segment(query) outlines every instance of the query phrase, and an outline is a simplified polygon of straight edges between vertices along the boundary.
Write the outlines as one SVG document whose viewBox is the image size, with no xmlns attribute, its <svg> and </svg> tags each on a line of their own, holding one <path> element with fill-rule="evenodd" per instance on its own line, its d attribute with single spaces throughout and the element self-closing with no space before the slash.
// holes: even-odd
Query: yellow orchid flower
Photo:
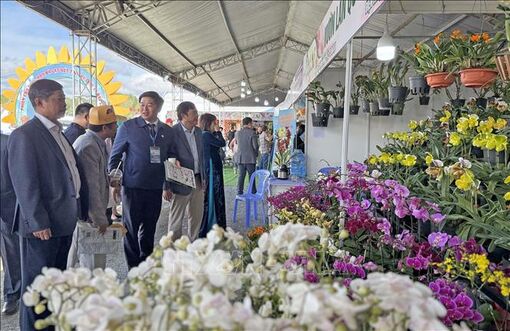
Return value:
<svg viewBox="0 0 510 331">
<path fill-rule="evenodd" d="M 474 182 L 474 177 L 471 171 L 467 170 L 460 176 L 460 178 L 455 181 L 455 185 L 460 189 L 465 191 L 470 190 Z"/>
<path fill-rule="evenodd" d="M 411 130 L 415 130 L 418 126 L 418 122 L 414 120 L 410 120 L 412 121 L 409 121 L 408 126 Z"/>
<path fill-rule="evenodd" d="M 433 156 L 429 153 L 427 151 L 426 155 L 425 160 L 426 165 L 430 165 L 431 164 L 433 160 Z M 509 177 L 510 179 L 510 176 Z"/>
<path fill-rule="evenodd" d="M 510 201 L 510 191 L 506 193 L 505 194 L 503 197 L 505 200 L 506 201 Z"/>
<path fill-rule="evenodd" d="M 451 112 L 447 110 L 444 111 L 444 116 L 443 116 L 438 120 L 442 123 L 447 123 L 451 117 Z"/>
<path fill-rule="evenodd" d="M 373 155 L 369 155 L 371 156 L 368 159 L 368 163 L 372 165 L 374 165 L 378 163 L 378 159 L 377 156 Z"/>
<path fill-rule="evenodd" d="M 494 128 L 499 130 L 502 129 L 507 126 L 507 121 L 505 119 L 499 118 L 501 119 L 498 119 L 494 125 Z"/>
<path fill-rule="evenodd" d="M 461 135 L 459 133 L 455 132 L 452 132 L 449 139 L 449 143 L 453 146 L 457 146 L 461 144 Z"/>
<path fill-rule="evenodd" d="M 401 162 L 402 165 L 407 167 L 411 167 L 415 165 L 416 163 L 417 157 L 414 155 L 410 155 L 408 154 L 404 156 L 404 158 Z"/>
<path fill-rule="evenodd" d="M 510 175 L 508 176 L 504 179 L 504 183 L 506 184 L 510 184 Z"/>
<path fill-rule="evenodd" d="M 385 164 L 386 164 L 390 163 L 391 155 L 389 153 L 383 152 L 379 157 L 379 162 L 381 162 Z"/>
</svg>

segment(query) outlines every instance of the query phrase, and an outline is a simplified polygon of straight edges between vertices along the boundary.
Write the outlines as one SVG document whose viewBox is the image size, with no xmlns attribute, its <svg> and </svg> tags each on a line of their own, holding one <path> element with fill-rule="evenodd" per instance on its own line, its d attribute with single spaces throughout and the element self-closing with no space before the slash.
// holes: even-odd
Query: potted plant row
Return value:
<svg viewBox="0 0 510 331">
<path fill-rule="evenodd" d="M 315 127 L 327 127 L 330 113 L 330 109 L 331 105 L 330 101 L 331 91 L 326 91 L 321 85 L 320 81 L 313 81 L 309 86 L 305 94 L 308 101 L 312 103 L 314 111 L 311 115 L 312 115 L 312 125 Z"/>
</svg>

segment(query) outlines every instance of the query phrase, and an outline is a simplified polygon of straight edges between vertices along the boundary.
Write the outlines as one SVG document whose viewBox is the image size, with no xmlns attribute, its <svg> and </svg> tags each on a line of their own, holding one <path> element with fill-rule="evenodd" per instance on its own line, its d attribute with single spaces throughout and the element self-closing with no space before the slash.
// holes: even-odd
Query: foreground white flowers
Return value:
<svg viewBox="0 0 510 331">
<path fill-rule="evenodd" d="M 353 281 L 348 289 L 335 282 L 311 284 L 303 280 L 303 270 L 283 268 L 283 261 L 307 249 L 310 241 L 317 241 L 322 231 L 317 227 L 288 223 L 262 235 L 254 249 L 249 251 L 243 237 L 229 229 L 213 228 L 206 238 L 190 243 L 186 236 L 173 243 L 170 234 L 160 240 L 160 245 L 146 261 L 130 271 L 124 283 L 119 282 L 112 270 L 96 270 L 92 273 L 85 269 L 71 269 L 63 272 L 53 269 L 45 269 L 23 296 L 24 303 L 39 310 L 49 309 L 52 314 L 47 320 L 39 321 L 37 327 L 43 327 L 50 324 L 57 325 L 66 330 L 73 328 L 77 330 L 200 330 L 207 329 L 244 330 L 333 330 L 337 329 L 350 330 L 368 329 L 383 330 L 448 330 L 439 320 L 446 312 L 444 307 L 432 297 L 431 291 L 424 285 L 411 281 L 406 275 L 371 273 L 366 280 L 358 279 Z"/>
</svg>

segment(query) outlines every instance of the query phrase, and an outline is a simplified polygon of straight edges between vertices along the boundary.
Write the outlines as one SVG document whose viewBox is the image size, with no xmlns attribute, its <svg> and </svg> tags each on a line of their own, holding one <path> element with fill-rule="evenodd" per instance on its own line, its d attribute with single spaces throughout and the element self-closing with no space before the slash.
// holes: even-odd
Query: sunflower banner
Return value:
<svg viewBox="0 0 510 331">
<path fill-rule="evenodd" d="M 36 52 L 35 61 L 30 58 L 25 58 L 25 67 L 21 66 L 15 69 L 16 77 L 9 78 L 7 81 L 10 88 L 3 90 L 2 95 L 5 99 L 2 103 L 2 109 L 6 109 L 7 113 L 1 120 L 13 126 L 18 126 L 34 116 L 34 110 L 28 97 L 28 91 L 31 83 L 36 80 L 41 79 L 52 79 L 61 82 L 64 80 L 73 80 L 73 72 L 78 75 L 82 83 L 98 87 L 94 92 L 97 98 L 97 105 L 113 105 L 117 114 L 125 117 L 130 112 L 128 108 L 122 106 L 123 103 L 128 100 L 128 96 L 118 92 L 123 84 L 113 81 L 115 74 L 113 71 L 105 71 L 105 61 L 97 61 L 96 66 L 96 75 L 92 74 L 89 69 L 83 69 L 79 70 L 75 65 L 73 68 L 72 58 L 66 46 L 62 46 L 58 53 L 53 47 L 49 47 L 47 54 L 38 51 Z M 85 66 L 90 65 L 91 59 L 90 54 L 85 56 L 81 57 L 80 65 Z"/>
</svg>

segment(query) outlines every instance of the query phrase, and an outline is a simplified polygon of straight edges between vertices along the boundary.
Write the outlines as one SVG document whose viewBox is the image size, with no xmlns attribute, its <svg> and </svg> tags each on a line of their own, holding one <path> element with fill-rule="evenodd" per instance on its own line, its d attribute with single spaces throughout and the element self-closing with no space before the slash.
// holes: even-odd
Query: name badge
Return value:
<svg viewBox="0 0 510 331">
<path fill-rule="evenodd" d="M 150 163 L 157 164 L 161 163 L 160 148 L 159 146 L 150 146 Z"/>
</svg>

